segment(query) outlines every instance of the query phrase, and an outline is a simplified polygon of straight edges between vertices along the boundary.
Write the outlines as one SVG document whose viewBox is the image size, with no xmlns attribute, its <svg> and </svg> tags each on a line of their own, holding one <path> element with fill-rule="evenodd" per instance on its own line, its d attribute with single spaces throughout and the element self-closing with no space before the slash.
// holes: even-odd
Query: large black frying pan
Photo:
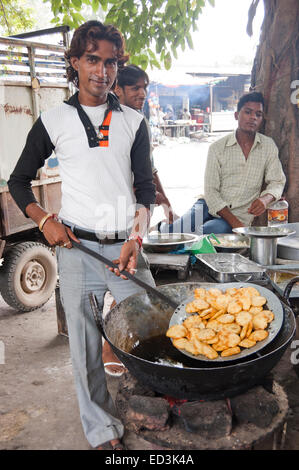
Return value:
<svg viewBox="0 0 299 470">
<path fill-rule="evenodd" d="M 291 342 L 296 330 L 296 323 L 294 314 L 287 301 L 283 303 L 284 319 L 281 329 L 274 339 L 262 350 L 248 357 L 223 363 L 219 363 L 200 361 L 190 358 L 182 354 L 172 346 L 170 362 L 163 354 L 163 342 L 174 309 L 167 300 L 171 299 L 178 306 L 187 298 L 191 297 L 196 287 L 217 287 L 219 284 L 191 283 L 181 283 L 161 286 L 156 289 L 163 295 L 158 297 L 154 292 L 148 292 L 132 295 L 112 308 L 103 320 L 98 309 L 95 296 L 91 293 L 90 298 L 92 308 L 100 331 L 111 347 L 114 352 L 134 377 L 144 385 L 159 393 L 179 398 L 192 400 L 205 399 L 212 400 L 235 396 L 262 382 L 264 378 L 273 368 L 281 358 Z M 153 340 L 156 347 L 146 358 L 136 356 L 136 350 L 140 343 Z M 162 360 L 154 358 L 158 355 Z M 168 347 L 170 342 L 166 337 Z"/>
<path fill-rule="evenodd" d="M 273 340 L 280 330 L 283 322 L 284 311 L 280 302 L 276 296 L 268 289 L 251 283 L 234 283 L 217 284 L 217 287 L 224 292 L 226 288 L 235 287 L 240 288 L 250 286 L 255 287 L 267 300 L 267 309 L 274 311 L 275 317 L 268 328 L 269 334 L 265 340 L 257 343 L 254 347 L 247 349 L 243 349 L 238 355 L 227 357 L 219 357 L 212 362 L 229 362 L 233 360 L 237 360 L 255 353 L 263 348 Z M 191 297 L 184 299 L 179 303 L 174 300 L 159 290 L 145 283 L 136 277 L 123 270 L 122 274 L 143 288 L 148 292 L 153 294 L 161 300 L 169 304 L 174 310 L 172 317 L 170 319 L 169 326 L 182 323 L 187 316 L 185 309 L 187 303 L 194 299 L 194 291 Z M 99 260 L 109 266 L 115 268 L 115 264 L 110 260 L 79 243 L 72 241 L 73 244 L 79 249 Z M 203 355 L 193 355 L 184 350 L 178 350 L 182 353 L 196 360 L 205 361 L 212 361 Z"/>
<path fill-rule="evenodd" d="M 207 399 L 211 400 L 234 396 L 262 382 L 263 379 L 279 361 L 291 342 L 296 330 L 296 323 L 294 313 L 287 303 L 283 303 L 284 319 L 281 329 L 273 340 L 260 351 L 242 359 L 218 363 L 211 361 L 201 361 L 190 358 L 180 353 L 165 336 L 171 318 L 173 314 L 173 308 L 156 296 L 150 293 L 140 293 L 129 297 L 117 305 L 107 313 L 106 317 L 102 320 L 94 295 L 90 296 L 91 303 L 96 316 L 99 329 L 112 348 L 115 353 L 133 376 L 144 385 L 159 393 L 175 397 L 193 400 L 202 399 Z M 188 282 L 161 286 L 157 288 L 160 292 L 173 299 L 179 304 L 185 299 L 192 296 L 195 288 L 200 287 L 217 287 L 219 284 L 195 283 Z M 154 341 L 155 347 L 146 357 L 140 357 L 135 354 L 140 344 Z"/>
</svg>

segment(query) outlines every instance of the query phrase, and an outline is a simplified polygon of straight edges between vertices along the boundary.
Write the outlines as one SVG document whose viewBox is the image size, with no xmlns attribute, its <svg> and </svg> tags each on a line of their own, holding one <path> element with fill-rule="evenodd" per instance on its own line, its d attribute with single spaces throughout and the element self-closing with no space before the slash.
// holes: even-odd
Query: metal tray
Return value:
<svg viewBox="0 0 299 470">
<path fill-rule="evenodd" d="M 212 360 L 202 355 L 193 355 L 184 350 L 178 350 L 182 353 L 190 357 L 201 361 L 218 362 L 224 362 L 235 361 L 258 352 L 271 342 L 279 332 L 283 324 L 284 318 L 284 310 L 282 304 L 276 295 L 268 289 L 252 283 L 229 283 L 210 285 L 210 287 L 216 287 L 224 292 L 228 288 L 237 287 L 235 288 L 248 287 L 254 287 L 259 291 L 261 295 L 267 299 L 266 308 L 274 312 L 274 318 L 267 328 L 269 335 L 265 340 L 259 342 L 251 348 L 242 350 L 239 354 L 233 356 L 223 357 L 219 356 L 218 358 Z M 180 304 L 173 314 L 170 320 L 169 327 L 177 324 L 181 324 L 188 316 L 191 316 L 195 314 L 187 314 L 185 308 L 186 308 L 186 304 L 194 300 L 194 295 Z"/>
<path fill-rule="evenodd" d="M 237 253 L 210 253 L 208 254 L 197 254 L 196 256 L 207 274 L 218 282 L 230 282 L 235 281 L 244 282 L 262 279 L 266 270 L 267 269 Z"/>
</svg>

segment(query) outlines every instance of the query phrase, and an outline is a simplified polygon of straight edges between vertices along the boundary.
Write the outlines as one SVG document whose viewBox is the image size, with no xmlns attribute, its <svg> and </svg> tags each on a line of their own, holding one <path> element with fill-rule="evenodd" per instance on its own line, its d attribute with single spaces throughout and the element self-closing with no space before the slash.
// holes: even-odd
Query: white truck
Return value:
<svg viewBox="0 0 299 470">
<path fill-rule="evenodd" d="M 0 170 L 0 258 L 2 262 L 0 268 L 0 292 L 6 303 L 20 312 L 27 312 L 42 306 L 51 296 L 55 289 L 57 281 L 57 271 L 55 254 L 31 219 L 25 217 L 16 205 L 9 192 L 7 182 L 23 149 L 28 132 L 42 111 L 62 102 L 70 96 L 71 92 L 66 80 L 64 52 L 68 44 L 68 26 L 32 33 L 28 33 L 15 37 L 0 37 Z M 32 185 L 36 198 L 47 211 L 58 213 L 61 197 L 59 172 L 54 153 L 38 173 Z M 62 45 L 57 45 L 32 41 L 30 37 L 53 34 L 62 33 Z"/>
</svg>

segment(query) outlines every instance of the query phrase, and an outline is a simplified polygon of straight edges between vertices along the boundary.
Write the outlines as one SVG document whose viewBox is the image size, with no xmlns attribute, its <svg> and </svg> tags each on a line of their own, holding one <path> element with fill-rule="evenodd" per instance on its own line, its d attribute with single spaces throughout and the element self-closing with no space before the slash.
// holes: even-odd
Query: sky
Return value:
<svg viewBox="0 0 299 470">
<path fill-rule="evenodd" d="M 183 54 L 179 51 L 179 59 L 173 61 L 173 65 L 180 68 L 193 66 L 197 64 L 204 66 L 219 66 L 237 63 L 242 64 L 252 64 L 256 50 L 259 41 L 260 31 L 264 13 L 263 1 L 260 0 L 253 23 L 253 36 L 249 37 L 246 32 L 248 13 L 252 0 L 215 0 L 215 7 L 212 7 L 208 2 L 198 20 L 198 31 L 192 34 L 194 49 L 185 50 Z"/>
</svg>

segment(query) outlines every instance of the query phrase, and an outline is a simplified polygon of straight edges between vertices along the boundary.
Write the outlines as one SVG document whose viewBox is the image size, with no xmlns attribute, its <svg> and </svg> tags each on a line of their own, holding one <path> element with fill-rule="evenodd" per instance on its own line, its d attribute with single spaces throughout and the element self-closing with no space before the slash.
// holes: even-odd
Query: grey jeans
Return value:
<svg viewBox="0 0 299 470">
<path fill-rule="evenodd" d="M 104 264 L 74 247 L 70 249 L 57 247 L 57 253 L 61 301 L 66 314 L 73 371 L 83 429 L 86 437 L 91 446 L 95 447 L 109 440 L 123 437 L 124 428 L 117 415 L 113 401 L 107 388 L 105 372 L 101 356 L 102 350 L 102 339 L 91 310 L 88 295 L 91 291 L 96 295 L 100 308 L 103 309 L 104 295 L 108 289 L 118 304 L 128 296 L 144 291 L 138 285 L 129 280 L 124 280 L 108 270 Z M 118 243 L 111 245 L 101 245 L 96 242 L 81 240 L 82 244 L 111 260 L 118 259 L 123 243 Z M 136 277 L 151 285 L 155 286 L 146 257 L 141 252 L 138 261 Z"/>
</svg>

